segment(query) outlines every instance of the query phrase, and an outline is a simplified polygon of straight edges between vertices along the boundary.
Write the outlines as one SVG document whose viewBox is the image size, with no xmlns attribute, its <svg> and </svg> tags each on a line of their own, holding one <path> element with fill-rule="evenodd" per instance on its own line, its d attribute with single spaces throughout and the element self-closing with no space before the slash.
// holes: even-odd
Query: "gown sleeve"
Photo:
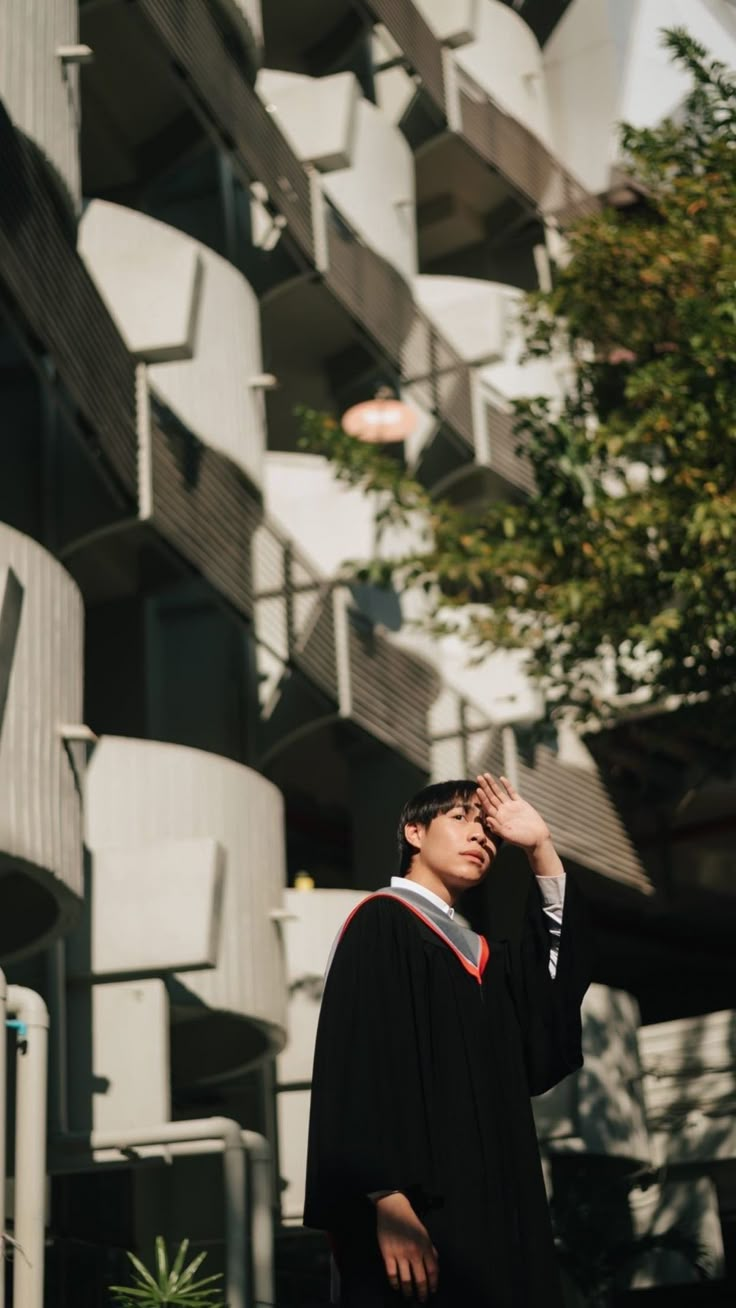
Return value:
<svg viewBox="0 0 736 1308">
<path fill-rule="evenodd" d="M 553 978 L 549 973 L 550 935 L 544 916 L 542 897 L 535 878 L 531 877 L 521 937 L 509 945 L 509 966 L 512 994 L 521 1029 L 529 1088 L 532 1095 L 541 1094 L 582 1066 L 581 1004 L 590 981 L 590 933 L 586 910 L 573 876 L 568 873 L 556 971 Z"/>
<path fill-rule="evenodd" d="M 304 1224 L 333 1231 L 348 1223 L 356 1206 L 364 1206 L 372 1192 L 401 1190 L 419 1209 L 433 1190 L 431 1136 L 427 1091 L 429 1083 L 427 993 L 424 952 L 404 907 L 389 900 L 374 899 L 359 908 L 338 944 L 326 981 L 317 1034 L 312 1084 Z"/>
</svg>

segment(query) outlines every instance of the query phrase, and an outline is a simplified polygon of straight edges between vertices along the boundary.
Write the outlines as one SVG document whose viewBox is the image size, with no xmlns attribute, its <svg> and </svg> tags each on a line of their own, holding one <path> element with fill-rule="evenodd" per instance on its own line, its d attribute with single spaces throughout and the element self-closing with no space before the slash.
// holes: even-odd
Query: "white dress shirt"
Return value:
<svg viewBox="0 0 736 1308">
<path fill-rule="evenodd" d="M 563 874 L 558 876 L 542 876 L 536 878 L 543 901 L 543 910 L 550 936 L 550 948 L 549 967 L 550 975 L 554 978 L 556 974 L 563 913 L 566 876 Z M 432 891 L 418 882 L 401 876 L 391 876 L 391 887 L 409 890 L 420 895 L 442 911 L 451 919 L 455 916 L 455 909 Z"/>
</svg>

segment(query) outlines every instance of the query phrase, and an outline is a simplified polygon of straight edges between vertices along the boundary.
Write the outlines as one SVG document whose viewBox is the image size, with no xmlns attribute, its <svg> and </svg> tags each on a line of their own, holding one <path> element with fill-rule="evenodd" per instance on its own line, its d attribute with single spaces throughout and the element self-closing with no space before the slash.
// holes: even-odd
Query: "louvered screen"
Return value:
<svg viewBox="0 0 736 1308">
<path fill-rule="evenodd" d="M 523 451 L 517 455 L 516 451 L 520 444 L 521 438 L 514 434 L 514 421 L 511 415 L 488 403 L 485 407 L 485 416 L 490 454 L 490 467 L 511 485 L 529 494 L 533 494 L 536 486 L 533 469 L 528 457 Z"/>
<path fill-rule="evenodd" d="M 256 496 L 237 467 L 224 456 L 203 444 L 182 428 L 165 431 L 159 422 L 153 421 L 151 436 L 153 524 L 159 533 L 242 614 L 252 616 L 254 600 L 251 561 L 253 538 L 262 512 Z"/>
<path fill-rule="evenodd" d="M 423 661 L 392 644 L 355 611 L 348 613 L 348 637 L 352 720 L 427 772 L 431 769 L 428 713 L 438 689 L 439 679 L 435 670 Z"/>
<path fill-rule="evenodd" d="M 404 344 L 410 333 L 414 315 L 412 290 L 396 270 L 374 251 L 362 243 L 340 216 L 328 212 L 327 242 L 328 248 L 328 268 L 325 273 L 325 282 L 336 297 L 392 361 L 399 367 Z"/>
<path fill-rule="evenodd" d="M 137 448 L 134 362 L 73 243 L 73 225 L 40 152 L 17 134 L 0 104 L 0 158 L 3 162 L 0 189 L 0 289 L 16 320 L 20 322 L 36 350 L 48 355 L 68 396 L 82 419 L 81 429 L 90 448 L 104 457 L 107 465 L 131 500 L 137 496 Z"/>
<path fill-rule="evenodd" d="M 585 768 L 565 763 L 547 746 L 537 745 L 526 758 L 519 750 L 518 765 L 518 790 L 544 815 L 561 856 L 643 893 L 652 893 L 652 886 L 597 768 Z M 473 772 L 489 769 L 497 776 L 506 771 L 501 736 L 497 732 L 491 745 L 476 759 Z"/>
<path fill-rule="evenodd" d="M 419 76 L 428 93 L 437 106 L 444 110 L 444 83 L 441 46 L 435 35 L 418 9 L 406 0 L 368 0 L 367 7 L 377 20 L 383 23 L 403 52 L 410 66 Z"/>
<path fill-rule="evenodd" d="M 231 143 L 248 176 L 263 182 L 275 207 L 286 217 L 289 231 L 305 255 L 312 261 L 314 256 L 310 189 L 308 175 L 258 97 L 227 45 L 227 37 L 221 26 L 216 5 L 210 0 L 183 3 L 179 0 L 136 0 L 138 7 L 168 51 L 177 73 L 182 76 L 205 119 L 216 127 L 219 137 Z"/>
</svg>

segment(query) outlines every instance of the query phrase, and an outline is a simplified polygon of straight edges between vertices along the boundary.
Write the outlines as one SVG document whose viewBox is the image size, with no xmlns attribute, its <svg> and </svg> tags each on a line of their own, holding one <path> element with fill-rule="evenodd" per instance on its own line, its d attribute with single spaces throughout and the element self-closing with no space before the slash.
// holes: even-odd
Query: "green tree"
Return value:
<svg viewBox="0 0 736 1308">
<path fill-rule="evenodd" d="M 622 145 L 639 202 L 619 211 L 609 207 L 581 221 L 568 233 L 569 259 L 557 271 L 553 290 L 528 296 L 523 317 L 528 353 L 536 358 L 567 353 L 572 363 L 569 389 L 561 409 L 542 399 L 516 403 L 516 432 L 534 467 L 537 490 L 522 503 L 493 503 L 466 511 L 433 496 L 397 460 L 343 435 L 334 419 L 303 411 L 304 448 L 330 456 L 339 477 L 376 494 L 383 523 L 419 519 L 425 530 L 422 547 L 400 559 L 367 561 L 360 574 L 380 583 L 422 587 L 428 595 L 428 620 L 436 629 L 458 628 L 481 653 L 500 647 L 526 649 L 531 673 L 547 686 L 549 705 L 575 706 L 582 715 L 606 719 L 628 694 L 721 697 L 733 694 L 736 671 L 736 79 L 680 28 L 662 36 L 674 59 L 688 71 L 691 86 L 680 114 L 653 129 L 621 128 Z"/>
</svg>

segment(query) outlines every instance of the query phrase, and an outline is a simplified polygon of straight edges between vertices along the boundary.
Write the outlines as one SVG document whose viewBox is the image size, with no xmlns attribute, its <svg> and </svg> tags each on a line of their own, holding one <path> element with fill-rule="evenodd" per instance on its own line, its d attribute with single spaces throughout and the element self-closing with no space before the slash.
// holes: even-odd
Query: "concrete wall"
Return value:
<svg viewBox="0 0 736 1308">
<path fill-rule="evenodd" d="M 319 79 L 265 69 L 258 75 L 257 91 L 302 162 L 313 164 L 321 173 L 324 193 L 364 241 L 408 278 L 417 270 L 415 205 L 414 162 L 411 149 L 397 127 L 374 105 L 362 98 L 355 75 L 346 72 Z"/>
<path fill-rule="evenodd" d="M 282 1045 L 286 997 L 278 924 L 272 915 L 280 909 L 285 878 L 282 800 L 276 788 L 256 772 L 221 757 L 190 748 L 105 736 L 96 748 L 89 767 L 86 794 L 86 833 L 96 875 L 112 867 L 110 853 L 123 850 L 149 860 L 157 845 L 173 840 L 192 842 L 217 841 L 224 854 L 224 873 L 214 967 L 201 957 L 198 970 L 177 971 L 172 978 L 172 1002 L 181 1027 L 174 1039 L 174 1073 L 187 1081 L 205 1079 L 232 1071 Z M 154 912 L 143 915 L 139 932 L 146 937 L 154 972 L 156 939 L 169 914 L 186 920 L 187 913 L 199 913 L 200 896 L 186 893 L 186 883 L 171 877 L 168 903 L 160 894 L 147 900 Z M 200 858 L 202 876 L 206 875 L 210 860 Z M 171 955 L 158 961 L 161 969 L 171 966 Z"/>
<path fill-rule="evenodd" d="M 533 32 L 521 16 L 499 0 L 481 0 L 475 25 L 475 39 L 459 48 L 454 57 L 458 69 L 467 74 L 500 106 L 546 143 L 550 143 L 549 117 L 545 76 L 542 53 Z M 445 0 L 449 9 L 453 0 Z"/>
<path fill-rule="evenodd" d="M 662 45 L 661 30 L 681 25 L 719 59 L 732 66 L 736 60 L 736 13 L 728 3 L 713 4 L 706 0 L 638 0 L 624 5 L 618 0 L 573 0 L 547 43 L 544 54 L 552 136 L 557 154 L 591 191 L 600 192 L 609 185 L 612 167 L 619 161 L 618 122 L 627 121 L 639 126 L 650 126 L 676 111 L 688 88 L 687 75 L 673 65 Z"/>
<path fill-rule="evenodd" d="M 0 7 L 0 97 L 16 127 L 33 141 L 52 164 L 76 209 L 80 201 L 80 176 L 78 146 L 79 113 L 78 70 L 72 66 L 64 67 L 56 52 L 60 46 L 75 44 L 78 40 L 78 0 L 5 0 Z"/>
<path fill-rule="evenodd" d="M 265 437 L 262 393 L 248 385 L 262 370 L 258 300 L 247 281 L 232 265 L 205 246 L 175 229 L 135 210 L 97 200 L 88 205 L 80 226 L 80 250 L 132 352 L 148 363 L 151 386 L 197 437 L 234 460 L 259 486 Z"/>
<path fill-rule="evenodd" d="M 236 9 L 248 25 L 251 34 L 256 47 L 260 48 L 262 41 L 262 11 L 261 0 L 219 0 L 226 10 L 231 6 Z"/>
<path fill-rule="evenodd" d="M 289 992 L 288 1023 L 288 1043 L 278 1060 L 278 1081 L 281 1088 L 278 1098 L 279 1157 L 280 1173 L 286 1184 L 282 1196 L 282 1212 L 285 1219 L 300 1220 L 303 1209 L 308 1115 L 310 1094 L 302 1085 L 311 1080 L 314 1048 L 322 989 L 322 981 L 331 948 L 341 926 L 353 908 L 364 896 L 364 892 L 349 890 L 286 890 L 285 904 L 289 917 L 284 923 L 284 941 Z"/>
<path fill-rule="evenodd" d="M 60 730 L 64 724 L 79 724 L 82 719 L 83 605 L 77 587 L 61 565 L 35 541 L 0 523 L 0 869 L 0 957 L 28 951 L 69 926 L 77 912 L 82 889 L 82 853 L 79 785 L 85 760 L 77 745 L 66 748 Z"/>
</svg>

